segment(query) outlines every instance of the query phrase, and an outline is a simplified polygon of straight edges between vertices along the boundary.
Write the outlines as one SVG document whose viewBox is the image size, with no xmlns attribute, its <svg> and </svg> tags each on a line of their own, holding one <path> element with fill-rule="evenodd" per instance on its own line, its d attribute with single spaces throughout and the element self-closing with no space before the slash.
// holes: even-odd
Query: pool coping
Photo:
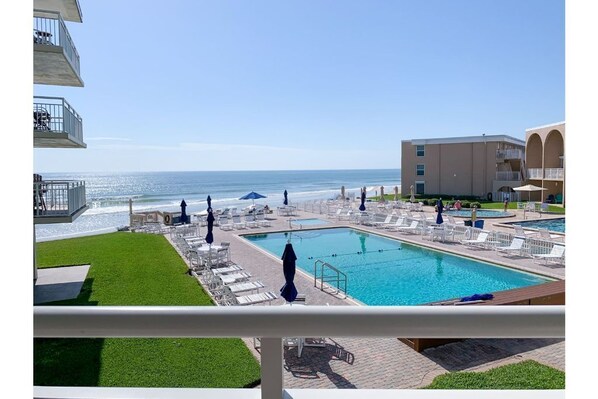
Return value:
<svg viewBox="0 0 598 399">
<path fill-rule="evenodd" d="M 506 223 L 493 223 L 493 225 L 505 228 L 514 229 L 514 225 L 521 222 L 543 221 L 547 220 L 562 219 L 566 219 L 565 215 L 558 215 L 560 216 L 555 215 L 553 217 L 534 219 L 519 220 Z M 555 234 L 563 237 L 564 238 L 566 237 L 566 233 L 554 231 L 549 229 L 550 234 Z M 539 231 L 539 229 L 530 227 L 526 227 L 522 225 L 523 230 L 537 232 Z"/>
</svg>

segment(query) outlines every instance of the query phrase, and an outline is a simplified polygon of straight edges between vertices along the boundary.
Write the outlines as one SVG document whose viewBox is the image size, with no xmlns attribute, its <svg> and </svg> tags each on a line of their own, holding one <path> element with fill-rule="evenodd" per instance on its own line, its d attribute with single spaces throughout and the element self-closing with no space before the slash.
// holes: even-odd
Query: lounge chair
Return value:
<svg viewBox="0 0 598 399">
<path fill-rule="evenodd" d="M 220 216 L 219 219 L 220 229 L 226 231 L 230 231 L 234 229 L 234 226 L 232 220 L 227 216 Z"/>
<path fill-rule="evenodd" d="M 389 213 L 383 221 L 376 221 L 372 222 L 372 224 L 374 227 L 381 228 L 387 225 L 392 224 L 391 222 L 394 215 Z"/>
<path fill-rule="evenodd" d="M 236 295 L 237 294 L 255 291 L 259 293 L 259 289 L 266 287 L 261 281 L 249 281 L 228 285 L 229 289 Z"/>
<path fill-rule="evenodd" d="M 337 214 L 337 220 L 340 221 L 348 221 L 352 219 L 353 212 L 350 208 L 349 210 L 342 211 L 338 216 Z"/>
<path fill-rule="evenodd" d="M 486 247 L 489 234 L 489 232 L 485 231 L 481 231 L 478 235 L 476 239 L 469 239 L 461 240 L 461 243 L 468 246 L 479 247 Z"/>
<path fill-rule="evenodd" d="M 416 221 L 412 221 L 410 225 L 406 226 L 401 226 L 397 227 L 395 231 L 403 232 L 405 233 L 416 234 L 420 232 L 421 231 L 420 222 L 415 220 Z"/>
<path fill-rule="evenodd" d="M 220 268 L 215 268 L 211 269 L 211 270 L 214 275 L 218 275 L 231 274 L 244 270 L 239 266 L 235 265 L 231 265 L 233 266 L 229 266 Z"/>
<path fill-rule="evenodd" d="M 247 228 L 257 228 L 258 226 L 258 224 L 256 220 L 254 215 L 247 215 L 246 217 L 245 215 L 245 220 L 244 222 Z"/>
<path fill-rule="evenodd" d="M 251 274 L 246 272 L 238 272 L 236 273 L 220 275 L 220 277 L 224 285 L 229 285 L 249 280 L 251 276 Z"/>
<path fill-rule="evenodd" d="M 541 228 L 539 229 L 538 230 L 538 236 L 540 239 L 549 240 L 547 241 L 557 240 L 561 241 L 563 238 L 563 236 L 554 234 L 550 234 L 550 233 L 547 229 Z"/>
<path fill-rule="evenodd" d="M 448 224 L 455 225 L 455 226 L 460 225 L 464 225 L 464 221 L 462 220 L 458 220 L 460 221 L 455 220 L 453 216 L 451 215 L 446 215 L 448 220 Z"/>
<path fill-rule="evenodd" d="M 233 227 L 236 229 L 245 229 L 246 227 L 246 223 L 242 221 L 241 220 L 240 215 L 236 214 L 238 215 L 233 215 L 232 219 L 233 221 Z"/>
<path fill-rule="evenodd" d="M 262 213 L 258 213 L 257 215 L 256 213 L 256 218 L 257 226 L 260 227 L 270 227 L 271 225 L 271 223 L 267 220 L 266 219 L 264 214 Z"/>
<path fill-rule="evenodd" d="M 498 251 L 507 254 L 509 254 L 518 253 L 520 256 L 523 252 L 523 247 L 525 242 L 525 238 L 516 236 L 517 237 L 514 237 L 509 246 L 498 246 L 493 248 Z"/>
<path fill-rule="evenodd" d="M 241 296 L 236 296 L 227 285 L 224 288 L 224 295 L 222 299 L 222 304 L 235 306 L 236 305 L 244 306 L 268 302 L 269 303 L 278 298 L 273 292 L 268 292 L 252 294 Z"/>
<path fill-rule="evenodd" d="M 404 227 L 404 217 L 401 216 L 394 222 L 390 224 L 386 225 L 383 226 L 384 229 L 392 231 L 397 231 L 398 228 L 403 227 Z"/>
<path fill-rule="evenodd" d="M 565 246 L 561 244 L 555 244 L 552 248 L 550 253 L 544 254 L 536 254 L 532 255 L 534 259 L 539 260 L 544 260 L 546 265 L 550 261 L 560 264 L 564 263 L 565 250 Z"/>
<path fill-rule="evenodd" d="M 523 237 L 530 236 L 534 235 L 535 233 L 533 232 L 524 230 L 522 226 L 520 225 L 514 225 L 515 235 Z"/>
</svg>

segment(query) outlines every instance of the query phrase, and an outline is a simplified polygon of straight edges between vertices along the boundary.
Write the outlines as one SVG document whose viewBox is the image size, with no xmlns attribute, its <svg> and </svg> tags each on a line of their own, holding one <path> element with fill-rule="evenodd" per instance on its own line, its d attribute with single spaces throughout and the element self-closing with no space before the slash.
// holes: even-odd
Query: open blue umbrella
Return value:
<svg viewBox="0 0 598 399">
<path fill-rule="evenodd" d="M 283 194 L 284 195 L 284 199 L 283 203 L 285 206 L 288 205 L 288 194 L 286 189 Z"/>
<path fill-rule="evenodd" d="M 295 276 L 296 268 L 295 263 L 297 258 L 291 243 L 289 241 L 286 245 L 281 259 L 283 260 L 283 271 L 285 278 L 285 284 L 280 290 L 281 296 L 288 302 L 293 302 L 296 298 L 298 293 L 293 281 Z"/>
<path fill-rule="evenodd" d="M 255 199 L 266 198 L 268 198 L 267 197 L 258 193 L 252 191 L 252 192 L 249 193 L 239 198 L 241 200 L 253 199 L 252 200 L 254 205 L 254 203 Z"/>
<path fill-rule="evenodd" d="M 365 203 L 366 198 L 366 194 L 365 190 L 362 190 L 361 195 L 361 204 L 359 208 L 360 211 L 364 211 L 366 210 Z"/>
<path fill-rule="evenodd" d="M 211 206 L 211 198 L 208 194 L 207 201 L 208 207 L 207 212 L 208 210 L 207 223 L 207 230 L 208 230 L 207 234 L 205 238 L 206 242 L 210 245 L 212 244 L 214 240 L 212 231 L 213 229 L 213 225 L 215 218 L 214 218 Z"/>
<path fill-rule="evenodd" d="M 180 219 L 181 223 L 186 224 L 188 221 L 188 216 L 186 213 L 186 208 L 187 204 L 186 203 L 183 199 L 180 205 L 181 207 L 181 215 Z"/>
<path fill-rule="evenodd" d="M 442 199 L 439 199 L 437 202 L 437 215 L 436 224 L 442 224 L 443 222 L 442 214 L 444 206 L 443 207 Z"/>
</svg>

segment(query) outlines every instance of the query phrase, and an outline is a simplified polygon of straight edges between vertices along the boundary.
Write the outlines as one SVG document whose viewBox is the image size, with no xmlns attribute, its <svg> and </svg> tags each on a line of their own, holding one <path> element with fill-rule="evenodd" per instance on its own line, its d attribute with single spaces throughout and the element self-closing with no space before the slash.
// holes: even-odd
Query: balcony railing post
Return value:
<svg viewBox="0 0 598 399">
<path fill-rule="evenodd" d="M 261 399 L 281 399 L 283 394 L 283 347 L 281 338 L 261 338 Z"/>
</svg>

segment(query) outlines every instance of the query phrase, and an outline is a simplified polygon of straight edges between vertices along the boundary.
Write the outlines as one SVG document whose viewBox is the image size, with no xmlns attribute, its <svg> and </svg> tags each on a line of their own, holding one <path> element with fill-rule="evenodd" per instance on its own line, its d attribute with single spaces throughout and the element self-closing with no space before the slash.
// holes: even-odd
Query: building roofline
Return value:
<svg viewBox="0 0 598 399">
<path fill-rule="evenodd" d="M 526 132 L 534 130 L 536 130 L 544 128 L 551 127 L 559 125 L 564 125 L 566 121 L 562 121 L 560 122 L 555 123 L 539 126 L 526 129 L 525 130 Z"/>
<path fill-rule="evenodd" d="M 444 138 L 416 139 L 408 140 L 403 140 L 403 142 L 409 142 L 413 145 L 440 144 L 458 144 L 465 143 L 488 142 L 506 142 L 518 145 L 525 146 L 526 142 L 523 140 L 506 135 L 481 135 L 479 136 L 448 137 Z"/>
</svg>

